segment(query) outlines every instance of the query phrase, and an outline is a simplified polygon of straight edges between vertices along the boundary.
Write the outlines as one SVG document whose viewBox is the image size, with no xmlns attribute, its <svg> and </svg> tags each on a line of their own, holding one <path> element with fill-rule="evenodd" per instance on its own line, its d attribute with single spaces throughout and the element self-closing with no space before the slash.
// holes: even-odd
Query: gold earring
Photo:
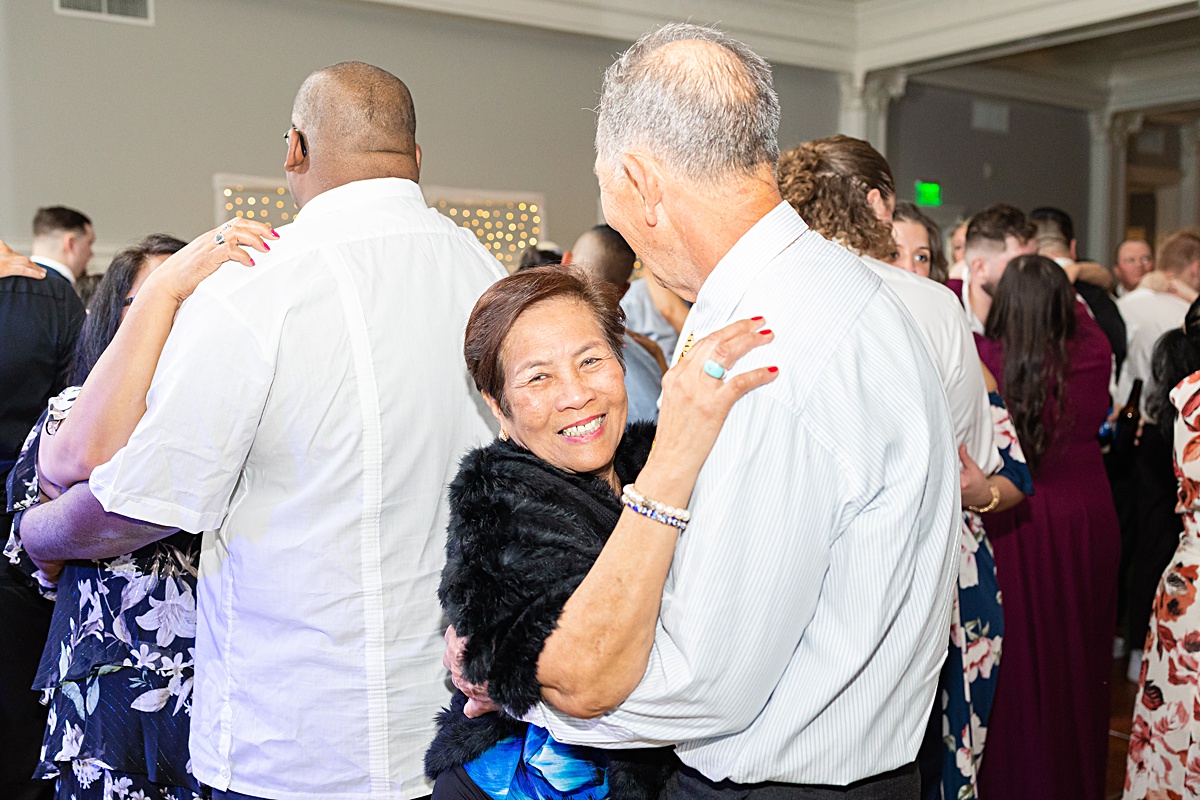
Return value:
<svg viewBox="0 0 1200 800">
<path fill-rule="evenodd" d="M 502 426 L 499 435 L 499 439 L 506 442 L 509 441 L 509 436 Z"/>
</svg>

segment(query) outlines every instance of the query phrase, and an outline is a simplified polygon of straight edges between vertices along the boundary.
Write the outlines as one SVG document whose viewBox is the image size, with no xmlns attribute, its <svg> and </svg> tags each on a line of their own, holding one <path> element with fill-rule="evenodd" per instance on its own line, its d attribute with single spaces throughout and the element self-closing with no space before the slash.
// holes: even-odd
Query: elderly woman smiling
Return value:
<svg viewBox="0 0 1200 800">
<path fill-rule="evenodd" d="M 761 318 L 735 323 L 696 343 L 665 376 L 659 425 L 627 424 L 622 351 L 623 321 L 615 292 L 566 267 L 543 267 L 520 272 L 497 283 L 480 299 L 468 323 L 465 350 L 468 368 L 501 427 L 498 440 L 467 455 L 450 490 L 451 518 L 440 597 L 453 627 L 447 636 L 461 662 L 460 692 L 440 720 L 440 730 L 425 759 L 428 774 L 437 778 L 434 798 L 655 798 L 674 763 L 669 751 L 603 752 L 557 743 L 543 730 L 519 720 L 541 697 L 575 716 L 595 716 L 619 704 L 635 687 L 646 668 L 663 587 L 696 478 L 734 401 L 776 376 L 772 366 L 724 377 L 743 354 L 773 339 Z M 594 607 L 631 609 L 623 622 L 579 626 Z M 590 636 L 585 642 L 556 627 L 567 617 Z M 642 563 L 637 575 L 617 566 Z"/>
</svg>

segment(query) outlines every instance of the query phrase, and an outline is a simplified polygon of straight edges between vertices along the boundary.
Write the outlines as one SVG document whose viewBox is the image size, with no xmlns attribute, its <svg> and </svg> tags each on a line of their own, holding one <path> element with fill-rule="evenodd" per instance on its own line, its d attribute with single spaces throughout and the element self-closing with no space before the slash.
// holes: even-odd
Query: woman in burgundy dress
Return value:
<svg viewBox="0 0 1200 800">
<path fill-rule="evenodd" d="M 999 283 L 979 346 L 981 358 L 997 378 L 1034 478 L 1034 495 L 1011 511 L 992 515 L 988 522 L 1005 610 L 1005 639 L 978 794 L 985 800 L 1073 798 L 1099 800 L 1104 797 L 1112 642 L 1115 626 L 1120 534 L 1096 434 L 1107 414 L 1111 351 L 1108 340 L 1074 292 L 1062 268 L 1042 256 L 1021 256 L 1011 261 Z"/>
</svg>

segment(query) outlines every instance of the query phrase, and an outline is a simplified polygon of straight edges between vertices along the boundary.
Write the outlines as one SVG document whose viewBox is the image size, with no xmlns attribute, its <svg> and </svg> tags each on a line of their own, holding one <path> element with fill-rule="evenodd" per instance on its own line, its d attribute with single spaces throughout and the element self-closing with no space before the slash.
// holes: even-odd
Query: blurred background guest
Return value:
<svg viewBox="0 0 1200 800">
<path fill-rule="evenodd" d="M 52 620 L 33 688 L 45 691 L 50 705 L 36 777 L 55 782 L 55 795 L 62 800 L 141 796 L 186 800 L 206 793 L 189 771 L 188 743 L 195 639 L 195 591 L 199 546 L 196 536 L 179 532 L 117 559 L 44 565 L 38 574 L 59 584 Z M 101 281 L 74 355 L 69 387 L 52 400 L 29 437 L 8 483 L 10 509 L 17 514 L 6 552 L 23 563 L 30 562 L 22 547 L 20 519 L 27 509 L 58 496 L 62 488 L 87 479 L 91 470 L 124 444 L 141 414 L 130 410 L 141 406 L 177 308 L 203 277 L 232 256 L 231 247 L 216 245 L 213 231 L 201 236 L 183 253 L 184 242 L 166 235 L 153 235 L 117 253 Z M 267 225 L 241 220 L 238 226 L 266 236 Z M 120 328 L 126 334 L 112 344 Z"/>
<path fill-rule="evenodd" d="M 966 232 L 970 219 L 968 215 L 957 222 L 948 239 L 948 246 L 951 264 L 948 270 L 949 278 L 961 279 L 965 264 L 965 250 Z"/>
<path fill-rule="evenodd" d="M 1113 273 L 1117 280 L 1113 293 L 1119 297 L 1136 289 L 1143 277 L 1155 268 L 1155 261 L 1153 251 L 1149 243 L 1139 239 L 1127 239 L 1118 246 L 1116 252 L 1116 262 L 1113 268 Z"/>
<path fill-rule="evenodd" d="M 936 223 L 920 211 L 916 205 L 907 201 L 896 202 L 892 218 L 892 235 L 896 248 L 887 260 L 892 265 L 939 283 L 945 284 L 949 276 L 941 233 Z"/>
<path fill-rule="evenodd" d="M 1005 264 L 997 281 L 983 337 L 978 339 L 981 357 L 998 382 L 1033 477 L 1034 495 L 1011 511 L 991 515 L 988 524 L 1005 611 L 1002 678 L 997 684 L 979 785 L 979 797 L 1022 798 L 1103 797 L 1109 709 L 1108 685 L 1116 608 L 1116 580 L 1120 549 L 1119 529 L 1096 435 L 1107 414 L 1111 349 L 1102 331 L 1077 299 L 1062 268 L 1044 256 L 1025 255 Z M 974 266 L 970 277 L 985 277 Z M 971 223 L 972 232 L 981 220 L 978 214 Z M 969 230 L 967 250 L 970 259 L 972 234 Z"/>
<path fill-rule="evenodd" d="M 31 259 L 36 263 L 59 274 L 70 282 L 72 286 L 86 273 L 87 265 L 92 256 L 95 234 L 90 218 L 78 211 L 64 206 L 52 206 L 38 209 L 33 220 Z"/>
<path fill-rule="evenodd" d="M 1195 604 L 1197 577 L 1200 571 L 1200 414 L 1200 301 L 1191 305 L 1181 328 L 1171 329 L 1160 338 L 1153 351 L 1152 388 L 1146 399 L 1161 436 L 1173 442 L 1173 461 L 1178 478 L 1176 511 L 1182 515 L 1182 534 L 1159 582 L 1153 604 L 1154 626 L 1149 629 L 1133 715 L 1124 793 L 1125 800 L 1151 800 L 1162 797 L 1196 797 L 1200 762 L 1200 739 L 1195 728 L 1195 709 L 1200 706 L 1200 689 L 1192 678 L 1196 672 L 1195 652 L 1200 641 L 1200 605 Z"/>
<path fill-rule="evenodd" d="M 527 246 L 522 253 L 518 270 L 528 269 L 534 267 L 561 263 L 564 255 L 563 250 L 552 242 L 542 242 L 540 247 L 535 245 Z"/>
<path fill-rule="evenodd" d="M 72 357 L 85 312 L 68 276 L 30 261 L 0 242 L 0 455 L 0 477 L 9 475 L 31 426 L 46 407 L 46 402 L 66 385 Z M 22 800 L 47 797 L 54 787 L 32 780 L 47 712 L 30 690 L 50 624 L 51 605 L 44 596 L 50 591 L 31 577 L 34 570 L 20 570 L 7 556 L 0 564 L 0 641 L 5 645 L 0 657 L 0 778 L 0 797 Z M 13 516 L 0 511 L 0 539 L 6 538 Z"/>
<path fill-rule="evenodd" d="M 1119 465 L 1125 487 L 1117 498 L 1122 518 L 1126 554 L 1122 558 L 1127 571 L 1127 638 L 1130 654 L 1127 676 L 1133 682 L 1139 678 L 1144 643 L 1149 632 L 1153 600 L 1159 581 L 1177 546 L 1182 523 L 1176 509 L 1176 475 L 1173 462 L 1169 420 L 1167 426 L 1149 425 L 1143 431 L 1133 452 L 1124 456 L 1126 463 Z M 1116 382 L 1112 399 L 1119 409 L 1130 399 L 1135 381 L 1144 382 L 1139 409 L 1145 422 L 1154 422 L 1156 410 L 1166 408 L 1161 401 L 1152 409 L 1148 397 L 1170 391 L 1182 376 L 1165 387 L 1157 386 L 1153 373 L 1156 344 L 1165 333 L 1180 329 L 1200 286 L 1200 236 L 1186 229 L 1170 236 L 1162 246 L 1157 269 L 1136 288 L 1116 300 L 1127 322 L 1128 356 Z M 1136 245 L 1145 243 L 1133 242 L 1126 247 L 1127 256 L 1140 250 Z"/>
<path fill-rule="evenodd" d="M 619 232 L 605 223 L 593 227 L 580 236 L 572 248 L 563 255 L 563 263 L 576 265 L 593 279 L 611 286 L 621 299 L 630 288 L 629 278 L 635 266 L 636 256 Z M 629 421 L 649 420 L 657 421 L 662 378 L 667 368 L 666 358 L 661 348 L 650 338 L 631 330 L 626 325 L 624 335 L 624 362 Z"/>
</svg>

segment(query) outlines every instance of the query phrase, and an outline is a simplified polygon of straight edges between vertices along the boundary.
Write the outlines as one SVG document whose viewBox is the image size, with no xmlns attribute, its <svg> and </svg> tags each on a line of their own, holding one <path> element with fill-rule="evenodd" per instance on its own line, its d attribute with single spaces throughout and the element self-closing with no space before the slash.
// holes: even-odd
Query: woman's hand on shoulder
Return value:
<svg viewBox="0 0 1200 800">
<path fill-rule="evenodd" d="M 271 250 L 266 240 L 278 239 L 280 235 L 267 224 L 242 218 L 237 218 L 199 236 L 182 249 L 168 258 L 147 278 L 146 285 L 158 291 L 165 292 L 179 304 L 192 294 L 200 283 L 228 261 L 235 261 L 246 266 L 254 266 L 254 260 L 244 247 L 263 252 Z"/>
<path fill-rule="evenodd" d="M 46 270 L 33 262 L 28 258 L 12 250 L 4 242 L 0 240 L 0 278 L 17 276 L 38 279 L 43 279 L 46 275 Z"/>
<path fill-rule="evenodd" d="M 656 437 L 655 454 L 661 457 L 669 455 L 678 460 L 678 465 L 698 471 L 711 450 L 730 410 L 736 402 L 751 391 L 776 379 L 779 369 L 773 366 L 754 369 L 732 376 L 726 376 L 749 351 L 772 342 L 775 336 L 762 317 L 731 323 L 697 342 L 664 376 L 662 400 Z"/>
</svg>

